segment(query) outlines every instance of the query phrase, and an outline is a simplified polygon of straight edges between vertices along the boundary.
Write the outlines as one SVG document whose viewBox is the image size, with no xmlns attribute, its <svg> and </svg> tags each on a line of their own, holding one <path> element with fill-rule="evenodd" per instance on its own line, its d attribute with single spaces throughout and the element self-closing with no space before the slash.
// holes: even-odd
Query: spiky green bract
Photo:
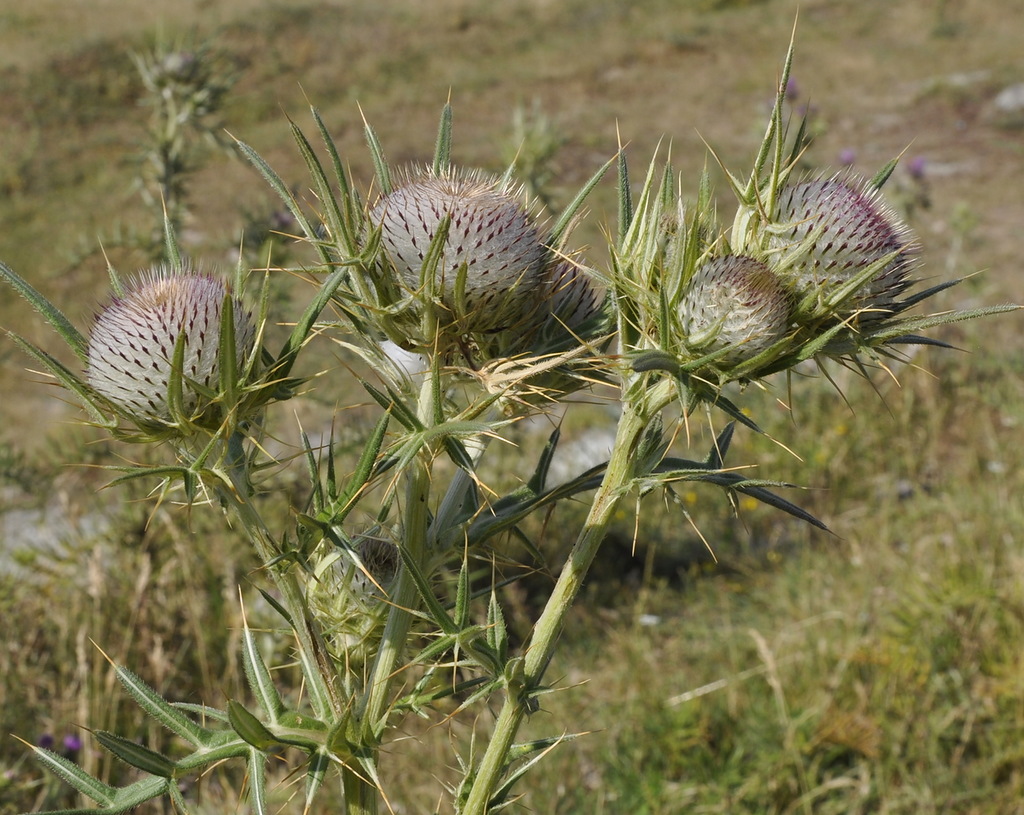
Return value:
<svg viewBox="0 0 1024 815">
<path fill-rule="evenodd" d="M 773 261 L 800 301 L 808 299 L 811 307 L 827 304 L 829 299 L 868 266 L 885 258 L 886 263 L 846 300 L 834 306 L 838 315 L 859 313 L 863 319 L 882 318 L 897 305 L 899 295 L 911 285 L 910 275 L 916 262 L 916 245 L 909 228 L 883 201 L 879 190 L 858 179 L 848 175 L 812 179 L 784 186 L 779 192 L 769 231 L 771 248 L 779 254 Z"/>
<path fill-rule="evenodd" d="M 682 403 L 690 410 L 701 402 L 714 403 L 738 421 L 755 426 L 721 394 L 728 382 L 759 380 L 810 359 L 832 358 L 858 369 L 886 358 L 901 358 L 901 345 L 939 342 L 919 336 L 922 329 L 1008 310 L 1014 306 L 910 316 L 906 313 L 953 283 L 912 294 L 917 257 L 915 242 L 907 225 L 885 204 L 878 189 L 891 172 L 890 164 L 869 183 L 846 174 L 795 180 L 794 169 L 805 144 L 803 127 L 790 139 L 781 113 L 787 75 L 784 71 L 775 108 L 747 181 L 725 171 L 738 205 L 729 231 L 718 226 L 706 173 L 692 200 L 678 192 L 671 170 L 652 160 L 644 184 L 635 198 L 623 180 L 619 210 L 622 218 L 608 281 L 617 312 L 620 345 L 634 373 L 661 372 L 678 383 Z"/>
</svg>

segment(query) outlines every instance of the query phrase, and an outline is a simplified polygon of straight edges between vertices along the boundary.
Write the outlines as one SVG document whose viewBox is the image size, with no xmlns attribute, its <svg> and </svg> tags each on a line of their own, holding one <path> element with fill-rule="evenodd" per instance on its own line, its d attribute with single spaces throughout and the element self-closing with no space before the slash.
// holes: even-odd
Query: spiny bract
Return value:
<svg viewBox="0 0 1024 815">
<path fill-rule="evenodd" d="M 890 255 L 895 256 L 839 310 L 848 313 L 856 311 L 885 313 L 891 311 L 898 297 L 909 285 L 908 275 L 916 261 L 915 244 L 909 229 L 882 200 L 877 190 L 854 178 L 841 175 L 830 178 L 809 180 L 785 187 L 780 191 L 774 220 L 780 228 L 773 242 L 774 248 L 780 250 L 779 268 L 801 298 L 813 292 L 821 303 L 870 265 Z"/>
</svg>

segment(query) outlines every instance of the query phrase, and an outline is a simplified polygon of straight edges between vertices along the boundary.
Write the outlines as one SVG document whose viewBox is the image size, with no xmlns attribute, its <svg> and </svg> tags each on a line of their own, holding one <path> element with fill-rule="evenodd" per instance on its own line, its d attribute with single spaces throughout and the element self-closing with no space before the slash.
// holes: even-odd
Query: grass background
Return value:
<svg viewBox="0 0 1024 815">
<path fill-rule="evenodd" d="M 893 380 L 842 380 L 846 403 L 820 378 L 750 396 L 754 415 L 799 458 L 768 440 L 740 433 L 733 459 L 811 488 L 795 498 L 828 523 L 836 535 L 815 534 L 762 508 L 741 505 L 738 520 L 714 491 L 680 496 L 720 558 L 713 566 L 676 509 L 645 505 L 636 553 L 632 553 L 633 517 L 625 514 L 573 619 L 553 675 L 573 689 L 552 695 L 528 727 L 534 735 L 595 731 L 550 755 L 524 786 L 523 808 L 556 813 L 1024 813 L 1024 469 L 1021 465 L 1024 377 L 1018 315 L 940 332 L 967 353 L 923 351 Z M 225 128 L 260 151 L 289 183 L 302 184 L 301 162 L 289 139 L 287 115 L 306 125 L 308 103 L 319 107 L 364 190 L 371 175 L 359 108 L 374 125 L 394 165 L 428 160 L 441 106 L 450 95 L 456 112 L 454 158 L 464 165 L 502 168 L 517 108 L 543 112 L 563 141 L 546 191 L 560 203 L 625 141 L 637 174 L 664 139 L 687 185 L 710 160 L 705 141 L 731 169 L 745 170 L 758 141 L 798 5 L 788 0 L 483 1 L 293 3 L 229 0 L 156 4 L 120 0 L 8 2 L 0 6 L 0 257 L 86 327 L 108 288 L 102 246 L 116 267 L 128 273 L 148 260 L 127 238 L 153 228 L 136 184 L 148 113 L 130 53 L 181 35 L 209 45 L 237 79 L 221 117 Z M 78 414 L 25 369 L 24 356 L 0 339 L 0 510 L 4 570 L 0 574 L 0 813 L 75 803 L 58 784 L 41 776 L 14 738 L 82 736 L 78 761 L 117 779 L 82 727 L 114 729 L 159 748 L 167 738 L 135 715 L 90 639 L 173 698 L 221 704 L 241 687 L 237 659 L 238 585 L 248 586 L 249 556 L 213 513 L 155 512 L 142 494 L 96 491 L 105 479 L 91 467 L 125 454 L 74 423 Z M 918 232 L 930 280 L 985 271 L 943 296 L 947 308 L 1024 300 L 1020 263 L 1024 122 L 995 109 L 997 92 L 1024 79 L 1024 21 L 1015 0 L 814 0 L 799 4 L 794 107 L 811 106 L 817 135 L 807 163 L 824 169 L 852 150 L 855 168 L 868 175 L 901 151 L 925 161 L 924 184 L 901 166 L 887 190 Z M 270 219 L 277 204 L 255 171 L 213 149 L 191 180 L 184 242 L 193 254 L 230 269 L 243 231 Z M 427 812 L 454 762 L 446 729 L 435 721 L 413 724 L 394 742 L 385 768 L 395 812 Z M 0 324 L 54 349 L 42 324 L 9 292 L 0 294 Z M 597 191 L 581 237 L 601 261 L 601 224 L 613 220 L 614 193 L 610 183 Z M 204 781 L 199 811 L 227 812 L 239 779 L 223 772 Z M 298 407 L 311 415 L 354 397 L 338 377 Z M 508 601 L 524 626 L 534 599 L 528 585 Z M 342 414 L 354 441 L 367 418 L 356 408 Z M 309 295 L 282 288 L 282 306 Z M 285 809 L 292 790 L 284 779 L 277 792 Z"/>
</svg>

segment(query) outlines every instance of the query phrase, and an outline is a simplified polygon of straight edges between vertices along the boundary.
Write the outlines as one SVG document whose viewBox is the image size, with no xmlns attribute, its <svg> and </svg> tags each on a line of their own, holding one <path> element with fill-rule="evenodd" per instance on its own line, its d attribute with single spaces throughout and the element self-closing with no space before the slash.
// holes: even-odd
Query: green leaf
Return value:
<svg viewBox="0 0 1024 815">
<path fill-rule="evenodd" d="M 341 221 L 342 230 L 341 235 L 345 243 L 345 247 L 349 254 L 356 255 L 359 249 L 358 237 L 362 229 L 362 209 L 357 195 L 352 187 L 333 140 L 317 109 L 313 107 L 312 114 L 322 140 L 330 158 L 343 210 Z"/>
<path fill-rule="evenodd" d="M 625 151 L 620 149 L 617 159 L 618 173 L 618 224 L 617 245 L 623 246 L 633 221 L 634 211 Z"/>
<path fill-rule="evenodd" d="M 551 230 L 549 237 L 550 245 L 558 247 L 576 218 L 586 199 L 608 171 L 619 159 L 621 154 L 608 160 L 597 172 L 595 172 L 559 216 Z"/>
<path fill-rule="evenodd" d="M 586 733 L 577 733 L 539 739 L 527 743 L 513 744 L 509 752 L 509 766 L 519 759 L 537 753 L 528 761 L 524 762 L 509 773 L 505 780 L 494 793 L 490 800 L 488 811 L 493 812 L 510 803 L 507 799 L 514 785 L 539 761 L 558 744 L 576 739 Z"/>
<path fill-rule="evenodd" d="M 268 668 L 260 653 L 252 630 L 248 625 L 247 619 L 243 619 L 243 663 L 248 683 L 258 702 L 270 718 L 271 723 L 275 723 L 284 711 L 285 707 L 278 693 Z"/>
<path fill-rule="evenodd" d="M 269 803 L 267 794 L 266 761 L 265 755 L 259 749 L 251 749 L 248 763 L 248 769 L 249 799 L 252 810 L 256 815 L 270 815 Z"/>
<path fill-rule="evenodd" d="M 379 454 L 383 444 L 390 418 L 389 411 L 379 419 L 365 446 L 358 462 L 342 493 L 332 499 L 330 504 L 317 513 L 316 521 L 334 526 L 340 524 L 354 507 L 355 502 L 363 488 L 370 480 L 375 470 Z"/>
<path fill-rule="evenodd" d="M 882 188 L 894 171 L 899 162 L 899 158 L 894 158 L 885 164 L 871 179 L 868 183 L 868 186 L 877 190 Z"/>
<path fill-rule="evenodd" d="M 398 546 L 399 552 L 402 558 L 403 566 L 409 573 L 417 589 L 429 615 L 441 631 L 448 635 L 457 636 L 461 629 L 441 605 L 428 581 L 419 566 L 409 554 L 404 546 Z"/>
<path fill-rule="evenodd" d="M 716 438 L 714 443 L 705 462 L 705 466 L 709 469 L 718 469 L 722 467 L 734 433 L 735 422 L 730 422 L 726 426 Z"/>
<path fill-rule="evenodd" d="M 433 175 L 440 177 L 446 175 L 450 169 L 451 161 L 452 127 L 453 115 L 451 105 L 446 103 L 442 111 L 435 148 L 433 164 Z"/>
<path fill-rule="evenodd" d="M 319 750 L 312 753 L 305 771 L 306 783 L 304 813 L 314 812 L 313 805 L 314 800 L 322 787 L 332 763 L 329 754 L 325 751 Z"/>
<path fill-rule="evenodd" d="M 366 140 L 369 147 L 374 168 L 376 180 L 383 196 L 389 195 L 394 191 L 390 171 L 384 153 L 374 129 L 364 120 L 364 131 Z"/>
<path fill-rule="evenodd" d="M 318 290 L 317 295 L 304 311 L 274 363 L 272 372 L 275 377 L 282 378 L 287 377 L 301 349 L 305 344 L 312 328 L 322 311 L 327 305 L 340 285 L 344 282 L 348 274 L 347 268 L 340 268 L 330 274 Z"/>
<path fill-rule="evenodd" d="M 226 712 L 203 704 L 197 704 L 181 702 L 170 703 L 173 709 L 191 713 L 201 719 L 209 719 L 226 724 L 230 723 Z M 213 735 L 220 735 L 218 732 Z"/>
<path fill-rule="evenodd" d="M 228 715 L 232 729 L 244 740 L 250 745 L 258 750 L 266 750 L 280 743 L 276 736 L 255 716 L 235 700 L 230 700 L 228 704 Z"/>
<path fill-rule="evenodd" d="M 546 485 L 549 470 L 555 454 L 560 437 L 560 427 L 556 427 L 550 435 L 532 476 L 526 486 L 531 493 L 538 494 L 542 492 Z"/>
<path fill-rule="evenodd" d="M 272 188 L 276 192 L 318 252 L 322 263 L 329 265 L 331 261 L 330 256 L 317 239 L 316 228 L 309 220 L 287 185 L 257 152 L 248 145 L 236 139 L 236 144 L 239 150 L 246 159 L 252 163 Z"/>
<path fill-rule="evenodd" d="M 144 711 L 166 728 L 194 746 L 207 744 L 213 731 L 209 731 L 193 721 L 180 710 L 166 700 L 138 676 L 126 668 L 114 665 L 115 673 L 118 679 L 129 694 Z"/>
<path fill-rule="evenodd" d="M 155 776 L 169 779 L 175 776 L 175 763 L 170 759 L 155 751 L 115 734 L 100 730 L 93 733 L 97 741 L 112 754 L 127 764 Z"/>
<path fill-rule="evenodd" d="M 61 336 L 76 355 L 84 363 L 88 361 L 88 343 L 86 339 L 62 312 L 37 290 L 5 264 L 0 261 L 0 277 L 15 289 L 51 326 Z"/>
<path fill-rule="evenodd" d="M 508 632 L 503 612 L 497 598 L 496 592 L 492 588 L 488 606 L 487 627 L 487 640 L 488 644 L 497 656 L 498 660 L 503 664 L 508 660 Z"/>
<path fill-rule="evenodd" d="M 386 395 L 366 381 L 359 380 L 364 388 L 378 404 L 396 418 L 408 431 L 423 431 L 423 426 L 412 409 L 406 403 L 403 399 L 388 386 Z"/>
<path fill-rule="evenodd" d="M 457 580 L 457 587 L 454 614 L 455 625 L 461 630 L 466 628 L 469 622 L 469 607 L 471 596 L 469 573 L 469 559 L 467 554 L 463 559 Z"/>
<path fill-rule="evenodd" d="M 90 388 L 74 373 L 55 358 L 14 333 L 8 332 L 8 336 L 18 344 L 22 349 L 42 363 L 49 371 L 63 386 L 77 395 L 93 420 L 98 424 L 109 427 L 113 426 L 111 422 L 98 407 L 95 396 Z"/>
<path fill-rule="evenodd" d="M 60 777 L 72 786 L 79 792 L 105 807 L 112 805 L 116 799 L 117 789 L 102 782 L 92 776 L 76 764 L 68 759 L 53 752 L 37 746 L 32 746 L 36 759 L 49 770 Z"/>
</svg>

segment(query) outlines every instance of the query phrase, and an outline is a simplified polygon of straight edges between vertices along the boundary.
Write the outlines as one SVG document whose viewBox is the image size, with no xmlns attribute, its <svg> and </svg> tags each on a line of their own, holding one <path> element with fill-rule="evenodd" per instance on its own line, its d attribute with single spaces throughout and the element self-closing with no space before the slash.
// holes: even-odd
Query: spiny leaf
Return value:
<svg viewBox="0 0 1024 815">
<path fill-rule="evenodd" d="M 111 806 L 115 802 L 117 789 L 102 782 L 92 776 L 72 761 L 49 750 L 36 746 L 30 745 L 34 752 L 36 759 L 49 770 L 63 779 L 81 793 L 105 807 Z"/>
<path fill-rule="evenodd" d="M 88 344 L 85 338 L 62 312 L 24 279 L 18 275 L 4 263 L 0 261 L 0 277 L 6 280 L 59 334 L 83 363 L 87 361 L 88 351 Z"/>
<path fill-rule="evenodd" d="M 433 172 L 435 176 L 441 177 L 449 172 L 451 161 L 452 127 L 453 116 L 451 105 L 446 103 L 442 111 L 435 148 L 433 164 Z"/>
<path fill-rule="evenodd" d="M 174 762 L 165 756 L 144 746 L 112 733 L 103 730 L 92 733 L 97 741 L 112 754 L 129 765 L 155 776 L 169 779 L 174 776 L 176 767 Z"/>
<path fill-rule="evenodd" d="M 236 733 L 249 744 L 258 750 L 266 750 L 280 743 L 274 734 L 255 716 L 235 700 L 230 700 L 228 704 L 228 713 L 231 726 Z"/>
<path fill-rule="evenodd" d="M 194 722 L 177 708 L 166 700 L 138 676 L 126 668 L 116 665 L 114 667 L 117 678 L 140 707 L 166 728 L 196 747 L 208 743 L 213 732 L 206 729 Z"/>
<path fill-rule="evenodd" d="M 270 718 L 272 724 L 276 722 L 280 714 L 284 712 L 285 707 L 278 693 L 266 664 L 261 655 L 252 630 L 248 625 L 247 619 L 243 619 L 243 663 L 249 685 L 261 706 Z"/>
</svg>

